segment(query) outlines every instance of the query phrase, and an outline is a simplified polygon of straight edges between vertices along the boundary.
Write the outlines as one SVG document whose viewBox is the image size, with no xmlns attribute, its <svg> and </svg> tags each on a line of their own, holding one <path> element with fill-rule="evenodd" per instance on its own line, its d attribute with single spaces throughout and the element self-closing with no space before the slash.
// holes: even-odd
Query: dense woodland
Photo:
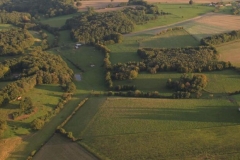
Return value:
<svg viewBox="0 0 240 160">
<path fill-rule="evenodd" d="M 0 55 L 12 55 L 23 54 L 25 49 L 29 47 L 34 44 L 34 39 L 32 35 L 26 30 L 22 29 L 18 29 L 12 28 L 12 29 L 4 31 L 0 31 Z"/>
<path fill-rule="evenodd" d="M 74 5 L 74 1 L 72 0 L 50 0 L 52 1 L 46 0 L 0 0 L 0 8 L 9 12 L 15 11 L 20 12 L 26 12 L 31 13 L 32 16 L 38 16 L 38 14 L 44 14 L 46 18 L 47 17 L 52 17 L 62 15 L 69 14 L 77 12 L 77 8 Z"/>
<path fill-rule="evenodd" d="M 21 23 L 25 23 L 31 21 L 31 14 L 22 12 L 17 12 L 15 11 L 11 12 L 1 11 L 0 14 L 0 24 L 13 24 L 17 25 Z"/>
</svg>

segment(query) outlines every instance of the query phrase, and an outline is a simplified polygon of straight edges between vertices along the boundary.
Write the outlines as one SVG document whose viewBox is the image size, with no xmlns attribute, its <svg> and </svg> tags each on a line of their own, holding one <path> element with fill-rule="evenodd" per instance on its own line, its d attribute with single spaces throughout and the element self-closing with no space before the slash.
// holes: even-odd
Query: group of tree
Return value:
<svg viewBox="0 0 240 160">
<path fill-rule="evenodd" d="M 52 17 L 56 16 L 69 14 L 76 13 L 77 11 L 77 9 L 74 4 L 74 0 L 50 0 L 52 1 L 46 0 L 2 0 L 0 2 L 0 7 L 5 10 L 9 12 L 15 11 L 22 12 L 27 12 L 34 16 L 40 14 L 46 15 L 44 16 L 46 17 Z"/>
<path fill-rule="evenodd" d="M 28 13 L 22 12 L 18 12 L 14 11 L 12 12 L 0 11 L 0 24 L 13 24 L 17 25 L 23 23 L 25 23 L 31 21 L 31 15 Z"/>
<path fill-rule="evenodd" d="M 0 136 L 2 136 L 2 135 L 7 128 L 7 122 L 4 120 L 0 120 Z"/>
<path fill-rule="evenodd" d="M 127 91 L 118 91 L 112 92 L 114 91 L 110 91 L 106 94 L 109 96 L 114 96 L 129 97 L 137 97 L 152 98 L 172 98 L 169 96 L 161 95 L 158 91 L 146 92 L 138 90 L 133 91 L 131 90 Z"/>
<path fill-rule="evenodd" d="M 34 38 L 27 30 L 23 29 L 12 28 L 12 29 L 1 31 L 0 32 L 0 55 L 12 55 L 23 54 L 27 48 L 28 48 L 34 44 Z"/>
<path fill-rule="evenodd" d="M 215 35 L 214 35 L 201 39 L 201 44 L 204 45 L 216 45 L 231 41 L 238 40 L 236 39 L 240 39 L 240 30 L 234 30 L 236 31 L 232 31 L 227 33 L 223 33 Z"/>
<path fill-rule="evenodd" d="M 60 56 L 58 56 L 44 52 L 40 51 L 36 51 L 35 53 L 29 54 L 25 56 L 21 56 L 21 57 L 8 60 L 0 63 L 0 70 L 1 80 L 11 75 L 11 73 L 18 73 L 20 78 L 20 79 L 9 84 L 3 88 L 0 92 L 0 106 L 4 103 L 8 103 L 9 101 L 14 100 L 19 96 L 28 91 L 34 87 L 38 84 L 60 84 L 65 85 L 72 81 L 73 76 L 73 72 L 62 59 Z M 68 89 L 70 92 L 74 88 L 69 84 Z"/>
<path fill-rule="evenodd" d="M 14 112 L 12 115 L 13 119 L 14 119 L 24 114 L 29 114 L 33 112 L 34 110 L 33 102 L 32 101 L 30 97 L 25 97 L 19 104 L 19 109 L 21 109 L 17 112 Z"/>
<path fill-rule="evenodd" d="M 78 41 L 86 43 L 97 43 L 106 39 L 110 40 L 109 38 L 114 38 L 111 40 L 119 41 L 121 41 L 120 36 L 118 36 L 117 33 L 121 33 L 122 34 L 132 32 L 134 28 L 134 24 L 123 12 L 119 11 L 118 11 L 113 12 L 97 13 L 92 13 L 82 14 L 76 17 L 67 20 L 66 23 L 66 28 L 71 29 L 71 37 L 76 41 Z M 112 37 L 109 35 L 111 35 L 114 34 L 117 36 Z"/>
<path fill-rule="evenodd" d="M 135 91 L 137 89 L 135 85 L 118 85 L 113 88 L 117 91 Z"/>
<path fill-rule="evenodd" d="M 179 80 L 173 81 L 170 79 L 168 79 L 168 81 L 166 83 L 167 88 L 172 89 L 175 91 L 172 96 L 174 97 L 172 98 L 190 98 L 191 94 L 192 93 L 196 93 L 196 94 L 198 98 L 201 94 L 201 92 L 207 85 L 207 79 L 206 75 L 202 74 L 197 74 L 193 75 L 183 74 L 180 78 Z"/>
<path fill-rule="evenodd" d="M 226 62 L 218 61 L 218 56 L 217 52 L 214 47 L 204 46 L 200 46 L 198 47 L 176 48 L 159 48 L 161 49 L 146 48 L 138 49 L 137 54 L 142 58 L 148 72 L 153 73 L 155 73 L 163 71 L 176 71 L 184 73 L 191 72 L 199 72 L 206 71 L 221 70 L 226 69 L 231 67 L 231 66 L 230 62 Z"/>
<path fill-rule="evenodd" d="M 149 4 L 147 1 L 139 0 L 129 0 L 128 3 L 128 5 L 140 5 L 144 10 L 147 14 L 159 14 L 159 10 L 157 5 L 153 4 Z"/>
</svg>

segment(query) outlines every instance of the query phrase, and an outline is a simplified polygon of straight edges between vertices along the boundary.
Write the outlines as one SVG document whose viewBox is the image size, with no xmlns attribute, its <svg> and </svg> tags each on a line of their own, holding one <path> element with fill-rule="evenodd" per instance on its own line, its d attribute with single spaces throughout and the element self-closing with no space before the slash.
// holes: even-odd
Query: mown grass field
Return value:
<svg viewBox="0 0 240 160">
<path fill-rule="evenodd" d="M 162 35 L 155 36 L 147 39 L 140 42 L 140 48 L 148 47 L 151 48 L 174 48 L 192 46 L 199 46 L 200 44 L 201 43 L 194 38 L 194 37 L 184 30 L 174 30 L 176 31 L 171 31 L 166 33 Z"/>
<path fill-rule="evenodd" d="M 221 45 L 216 47 L 218 50 L 220 54 L 220 60 L 225 61 L 229 61 L 235 66 L 240 67 L 240 56 L 239 52 L 240 46 L 240 41 L 235 41 L 233 42 L 225 43 Z"/>
<path fill-rule="evenodd" d="M 231 156 L 231 154 L 237 153 L 240 148 L 240 141 L 237 137 L 240 130 L 240 124 L 239 113 L 236 106 L 226 99 L 219 99 L 183 100 L 149 99 L 108 98 L 83 131 L 79 130 L 77 134 L 82 135 L 83 140 L 80 143 L 103 157 L 113 159 L 152 159 L 195 158 L 203 156 L 217 157 L 223 155 Z M 77 123 L 77 116 L 74 123 L 76 127 L 80 126 L 82 122 Z M 80 117 L 81 114 L 75 114 Z M 72 128 L 74 125 L 72 122 Z"/>
<path fill-rule="evenodd" d="M 70 43 L 66 46 L 68 48 L 64 49 L 58 49 L 58 51 L 54 50 L 53 49 L 53 53 L 61 55 L 66 62 L 68 63 L 69 67 L 73 70 L 75 74 L 80 74 L 81 76 L 81 81 L 75 81 L 75 85 L 76 84 L 78 89 L 77 94 L 82 94 L 89 93 L 93 91 L 101 91 L 106 89 L 105 86 L 105 80 L 104 82 L 105 77 L 103 64 L 104 54 L 99 51 L 97 51 L 94 47 L 84 46 L 79 47 L 81 48 L 75 49 L 75 45 L 74 43 Z M 80 67 L 85 72 L 83 72 L 72 65 L 67 59 L 68 59 Z M 92 68 L 91 65 L 95 65 Z"/>
<path fill-rule="evenodd" d="M 149 34 L 140 34 L 142 35 L 137 35 L 127 36 L 127 37 L 125 36 L 122 43 L 110 45 L 106 46 L 111 50 L 110 59 L 111 63 L 113 64 L 120 63 L 124 63 L 130 61 L 140 61 L 140 59 L 137 55 L 137 48 L 138 50 L 140 43 L 138 43 L 142 40 L 147 39 L 151 37 L 153 37 L 153 35 Z"/>
<path fill-rule="evenodd" d="M 161 10 L 165 12 L 172 13 L 169 15 L 159 17 L 159 19 L 146 23 L 148 24 L 142 25 L 138 25 L 135 27 L 135 31 L 140 31 L 149 28 L 151 28 L 163 25 L 167 25 L 175 23 L 192 18 L 196 17 L 201 15 L 212 11 L 214 9 L 211 7 L 199 4 L 190 5 L 186 3 L 187 4 L 176 4 L 160 3 L 162 4 L 158 4 L 159 11 L 160 10 Z"/>
<path fill-rule="evenodd" d="M 67 19 L 69 19 L 73 17 L 74 16 L 76 16 L 80 14 L 78 13 L 74 13 L 76 14 L 72 14 L 61 16 L 50 18 L 42 18 L 40 21 L 41 23 L 50 25 L 52 27 L 60 27 L 64 25 Z"/>
</svg>

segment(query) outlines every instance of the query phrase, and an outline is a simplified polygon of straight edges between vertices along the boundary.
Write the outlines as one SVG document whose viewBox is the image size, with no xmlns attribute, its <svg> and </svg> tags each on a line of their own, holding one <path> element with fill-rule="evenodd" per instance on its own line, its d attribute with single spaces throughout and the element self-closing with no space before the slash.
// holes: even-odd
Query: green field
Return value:
<svg viewBox="0 0 240 160">
<path fill-rule="evenodd" d="M 144 25 L 138 25 L 135 27 L 135 31 L 140 31 L 149 28 L 151 28 L 159 26 L 167 25 L 175 23 L 192 18 L 199 16 L 212 11 L 214 9 L 211 7 L 199 4 L 190 5 L 188 4 L 176 4 L 160 3 L 162 4 L 158 4 L 158 6 L 159 10 L 163 10 L 165 12 L 171 13 L 170 15 L 160 16 L 157 20 L 151 21 Z"/>
<path fill-rule="evenodd" d="M 125 63 L 129 61 L 140 61 L 140 59 L 137 55 L 137 50 L 139 47 L 139 41 L 144 40 L 142 39 L 147 39 L 153 36 L 154 35 L 148 34 L 143 34 L 139 35 L 125 36 L 122 43 L 110 45 L 106 46 L 111 50 L 110 58 L 110 62 L 111 60 L 112 64 L 121 63 Z"/>
<path fill-rule="evenodd" d="M 102 157 L 113 159 L 152 159 L 195 158 L 203 156 L 221 156 L 226 155 L 231 157 L 231 154 L 237 153 L 240 148 L 240 141 L 237 137 L 240 130 L 240 124 L 239 113 L 236 106 L 227 100 L 223 99 L 209 100 L 188 100 L 146 99 L 108 98 L 103 105 L 99 108 L 97 113 L 95 108 L 91 114 L 91 110 L 86 111 L 90 104 L 83 107 L 84 112 L 76 114 L 74 118 L 67 124 L 67 128 L 73 131 L 74 135 L 84 138 L 80 143 Z M 90 114 L 91 120 L 87 119 L 88 125 L 86 125 L 86 121 L 80 121 L 85 112 Z M 84 130 L 82 125 L 87 127 Z M 96 105 L 95 107 L 100 107 Z"/>
<path fill-rule="evenodd" d="M 19 106 L 18 108 L 19 101 L 14 101 L 10 103 L 6 106 L 2 108 L 0 108 L 0 112 L 1 118 L 7 120 L 10 127 L 8 129 L 4 134 L 4 138 L 12 137 L 13 136 L 27 134 L 31 133 L 30 124 L 33 120 L 43 115 L 47 114 L 48 111 L 52 111 L 59 101 L 63 93 L 61 89 L 58 85 L 39 85 L 24 95 L 20 95 L 23 97 L 27 96 L 31 97 L 34 106 L 37 108 L 36 113 L 30 116 L 25 119 L 15 120 L 14 121 L 8 118 L 8 115 L 14 112 L 19 111 Z"/>
<path fill-rule="evenodd" d="M 52 27 L 60 27 L 64 25 L 67 19 L 69 19 L 73 17 L 74 16 L 76 16 L 80 14 L 78 13 L 74 14 L 72 14 L 61 16 L 50 18 L 42 18 L 40 21 L 41 23 L 50 25 Z"/>
<path fill-rule="evenodd" d="M 162 35 L 155 36 L 144 40 L 140 42 L 140 48 L 148 47 L 151 48 L 174 48 L 192 46 L 199 46 L 200 44 L 201 43 L 194 38 L 194 37 L 184 30 L 176 30 L 174 31 L 170 31 Z"/>
<path fill-rule="evenodd" d="M 94 47 L 84 46 L 79 47 L 81 48 L 75 49 L 75 44 L 73 43 L 69 43 L 64 47 L 57 49 L 59 51 L 53 50 L 53 53 L 61 55 L 66 62 L 68 63 L 69 67 L 73 70 L 75 74 L 80 74 L 81 76 L 81 81 L 75 81 L 75 83 L 78 89 L 78 93 L 81 94 L 89 93 L 92 91 L 101 91 L 107 89 L 105 88 L 104 75 L 103 60 L 104 56 L 102 52 L 97 51 Z M 66 58 L 70 60 L 74 63 L 80 66 L 84 71 L 79 70 L 71 64 L 69 62 Z M 92 68 L 91 65 L 95 65 Z"/>
</svg>

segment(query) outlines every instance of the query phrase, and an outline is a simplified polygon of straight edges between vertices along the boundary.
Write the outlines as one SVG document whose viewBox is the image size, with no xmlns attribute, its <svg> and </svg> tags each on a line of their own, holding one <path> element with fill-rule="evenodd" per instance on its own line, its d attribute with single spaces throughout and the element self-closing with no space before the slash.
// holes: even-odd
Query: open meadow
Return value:
<svg viewBox="0 0 240 160">
<path fill-rule="evenodd" d="M 240 140 L 238 143 L 238 133 L 240 130 L 240 124 L 238 108 L 226 99 L 177 100 L 155 99 L 108 98 L 101 106 L 94 105 L 99 108 L 97 114 L 95 108 L 93 111 L 93 117 L 86 127 L 86 123 L 77 119 L 81 117 L 81 113 L 77 113 L 71 123 L 67 124 L 68 128 L 81 128 L 82 122 L 86 128 L 84 129 L 73 129 L 74 135 L 84 138 L 79 142 L 91 151 L 105 159 L 139 159 L 140 157 L 143 159 L 172 159 L 180 157 L 184 159 L 188 158 L 213 157 L 217 157 L 226 155 L 230 157 L 236 154 L 240 148 Z M 81 109 L 87 108 L 88 104 Z"/>
<path fill-rule="evenodd" d="M 200 44 L 199 41 L 198 41 L 191 35 L 183 29 L 184 30 L 176 30 L 168 32 L 164 34 L 155 36 L 142 41 L 140 41 L 140 48 L 146 48 L 144 47 L 153 48 L 176 48 L 192 46 L 192 47 L 201 45 Z"/>
</svg>

